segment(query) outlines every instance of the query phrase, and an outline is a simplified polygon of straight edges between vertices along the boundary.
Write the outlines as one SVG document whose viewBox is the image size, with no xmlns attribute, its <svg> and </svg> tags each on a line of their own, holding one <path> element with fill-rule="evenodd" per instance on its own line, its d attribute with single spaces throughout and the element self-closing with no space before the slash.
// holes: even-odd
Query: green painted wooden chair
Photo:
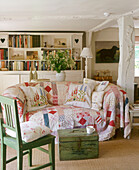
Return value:
<svg viewBox="0 0 139 170">
<path fill-rule="evenodd" d="M 5 109 L 4 115 L 5 113 L 5 119 L 4 121 L 2 117 L 0 117 L 0 124 L 1 144 L 1 170 L 6 170 L 6 164 L 16 159 L 17 159 L 17 168 L 18 170 L 22 170 L 23 162 L 23 155 L 28 154 L 29 154 L 28 158 L 29 164 L 29 166 L 32 166 L 32 149 L 35 148 L 36 148 L 48 154 L 49 154 L 49 156 L 50 162 L 41 166 L 32 168 L 33 170 L 40 169 L 50 166 L 51 168 L 51 170 L 55 170 L 55 137 L 49 134 L 49 135 L 43 137 L 36 140 L 32 142 L 24 143 L 26 142 L 22 141 L 20 129 L 20 125 L 18 115 L 17 104 L 15 99 L 12 99 L 4 96 L 0 96 L 0 113 L 2 116 L 2 107 L 6 108 Z M 16 150 L 17 152 L 17 156 L 10 159 L 6 161 L 6 146 L 8 146 Z M 7 128 L 15 132 L 16 132 L 16 138 L 11 137 L 5 134 L 5 128 Z M 48 150 L 45 149 L 39 146 L 47 145 L 48 143 Z M 10 111 L 13 110 L 13 113 Z"/>
</svg>

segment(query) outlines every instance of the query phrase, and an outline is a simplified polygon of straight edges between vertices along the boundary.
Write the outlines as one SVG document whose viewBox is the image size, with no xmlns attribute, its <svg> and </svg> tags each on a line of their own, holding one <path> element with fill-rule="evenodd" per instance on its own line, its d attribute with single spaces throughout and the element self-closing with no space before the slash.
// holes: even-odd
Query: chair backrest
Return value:
<svg viewBox="0 0 139 170">
<path fill-rule="evenodd" d="M 17 144 L 21 145 L 20 144 L 22 143 L 21 136 L 20 126 L 19 119 L 18 115 L 17 104 L 16 100 L 8 97 L 2 96 L 0 94 L 0 115 L 1 113 L 0 124 L 1 138 L 3 141 L 3 137 L 6 136 L 6 132 L 5 129 L 8 129 L 12 131 L 10 132 L 14 132 L 16 135 Z"/>
</svg>

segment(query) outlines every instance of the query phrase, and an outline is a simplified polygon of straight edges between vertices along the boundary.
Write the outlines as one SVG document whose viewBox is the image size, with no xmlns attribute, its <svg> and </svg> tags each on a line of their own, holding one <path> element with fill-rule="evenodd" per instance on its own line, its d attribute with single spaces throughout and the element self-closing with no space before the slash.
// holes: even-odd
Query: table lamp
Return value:
<svg viewBox="0 0 139 170">
<path fill-rule="evenodd" d="M 85 78 L 87 78 L 87 59 L 89 58 L 93 58 L 93 56 L 90 48 L 84 47 L 80 55 L 81 57 L 86 58 L 85 67 Z"/>
</svg>

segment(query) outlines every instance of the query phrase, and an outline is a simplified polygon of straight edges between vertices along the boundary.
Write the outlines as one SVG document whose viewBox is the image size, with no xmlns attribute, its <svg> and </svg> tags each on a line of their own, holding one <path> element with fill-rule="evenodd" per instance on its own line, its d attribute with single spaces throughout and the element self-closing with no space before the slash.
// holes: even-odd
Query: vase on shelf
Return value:
<svg viewBox="0 0 139 170">
<path fill-rule="evenodd" d="M 59 73 L 56 72 L 56 80 L 60 82 L 61 81 L 65 81 L 65 78 L 66 76 L 64 71 L 62 71 Z"/>
</svg>

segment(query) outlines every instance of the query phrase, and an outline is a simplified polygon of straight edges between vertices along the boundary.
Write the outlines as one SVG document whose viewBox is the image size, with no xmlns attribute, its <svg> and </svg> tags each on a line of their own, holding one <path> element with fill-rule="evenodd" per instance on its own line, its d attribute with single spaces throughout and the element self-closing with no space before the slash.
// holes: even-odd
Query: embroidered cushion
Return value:
<svg viewBox="0 0 139 170">
<path fill-rule="evenodd" d="M 100 82 L 92 79 L 84 78 L 83 81 L 84 84 L 90 84 L 92 88 L 92 92 L 94 90 L 94 86 L 95 88 L 99 83 Z"/>
<path fill-rule="evenodd" d="M 41 125 L 36 122 L 32 121 L 27 121 L 29 122 L 24 122 L 20 124 L 21 132 L 21 136 L 23 141 L 27 142 L 31 142 L 39 138 L 49 134 L 52 132 L 49 128 L 43 125 Z M 16 133 L 8 129 L 6 129 L 6 132 L 8 135 L 13 137 L 16 138 Z"/>
<path fill-rule="evenodd" d="M 66 105 L 80 106 L 81 107 L 90 108 L 91 106 L 91 94 L 92 90 L 90 86 L 88 85 L 90 84 L 83 84 L 77 85 L 79 84 L 72 84 L 72 82 L 69 88 L 69 91 L 68 96 L 66 101 Z"/>
<path fill-rule="evenodd" d="M 20 89 L 21 87 L 24 92 L 26 96 L 27 104 L 27 111 L 29 111 L 27 112 L 36 110 L 46 107 L 46 105 L 48 105 L 46 94 L 46 92 L 43 87 L 39 86 L 41 85 L 37 85 L 35 86 L 31 86 L 25 87 L 27 86 L 21 86 Z"/>
<path fill-rule="evenodd" d="M 98 84 L 95 88 L 95 91 L 99 92 L 100 91 L 104 91 L 108 85 L 109 83 L 109 81 L 101 81 L 99 82 L 98 80 Z"/>
<path fill-rule="evenodd" d="M 95 110 L 98 111 L 102 108 L 102 104 L 104 93 L 104 91 L 96 92 L 94 91 L 92 95 L 92 108 L 90 108 Z"/>
</svg>

